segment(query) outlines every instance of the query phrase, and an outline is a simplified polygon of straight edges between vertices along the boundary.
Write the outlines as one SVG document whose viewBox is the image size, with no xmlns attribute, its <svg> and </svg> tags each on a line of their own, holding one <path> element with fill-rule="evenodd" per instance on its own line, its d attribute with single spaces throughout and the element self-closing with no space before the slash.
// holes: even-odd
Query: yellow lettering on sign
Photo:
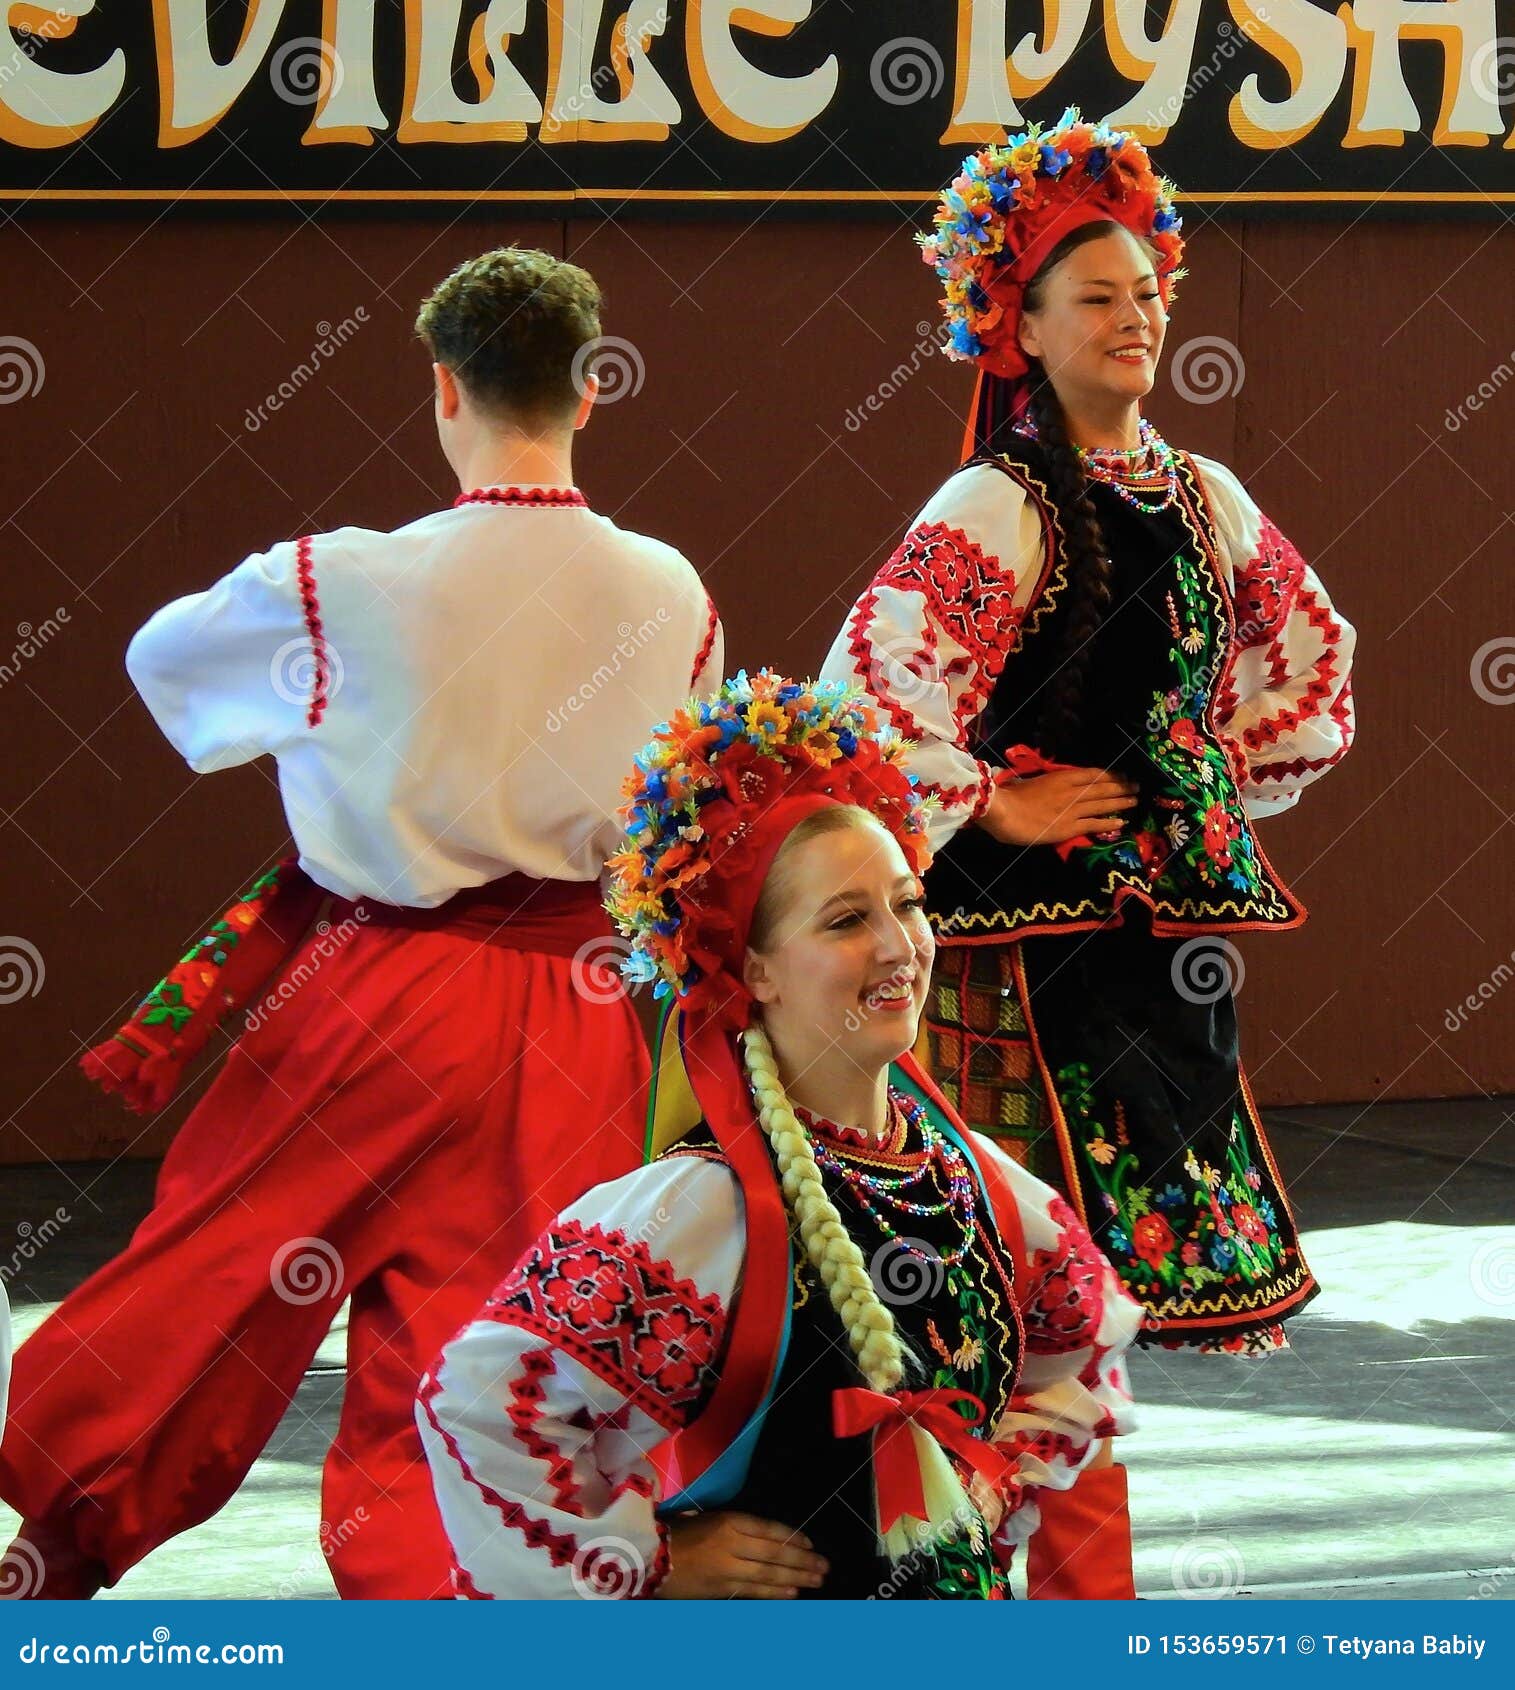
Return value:
<svg viewBox="0 0 1515 1690">
<path fill-rule="evenodd" d="M 301 139 L 303 145 L 334 143 L 373 145 L 374 131 L 388 128 L 388 121 L 380 104 L 374 82 L 374 56 L 375 10 L 371 0 L 323 0 L 323 19 L 320 52 L 320 87 L 314 118 Z"/>
<path fill-rule="evenodd" d="M 1422 119 L 1404 79 L 1400 45 L 1409 39 L 1441 42 L 1445 55 L 1441 103 L 1432 136 L 1435 146 L 1487 146 L 1489 137 L 1505 131 L 1498 97 L 1495 53 L 1499 35 L 1495 0 L 1356 0 L 1341 6 L 1337 14 L 1347 31 L 1354 58 L 1351 126 L 1341 142 L 1344 147 L 1403 146 L 1405 133 L 1419 131 Z"/>
<path fill-rule="evenodd" d="M 1201 0 L 1170 0 L 1167 19 L 1155 41 L 1145 30 L 1146 0 L 1104 0 L 1105 31 L 1113 65 L 1124 78 L 1141 84 L 1139 92 L 1105 119 L 1112 127 L 1129 131 L 1144 144 L 1154 145 L 1164 140 L 1184 104 L 1189 85 Z"/>
<path fill-rule="evenodd" d="M 738 29 L 775 38 L 784 38 L 811 15 L 811 0 L 766 0 L 760 10 L 738 0 L 688 0 L 686 15 L 686 46 L 691 82 L 703 112 L 720 130 L 736 139 L 759 143 L 777 142 L 797 134 L 824 112 L 838 90 L 839 68 L 835 54 L 799 77 L 779 77 L 759 70 L 743 56 L 733 34 Z"/>
<path fill-rule="evenodd" d="M 480 90 L 478 101 L 461 100 L 453 86 L 454 53 L 464 0 L 406 0 L 406 83 L 404 103 L 396 134 L 399 142 L 477 143 L 483 141 L 523 142 L 527 124 L 541 121 L 543 104 L 508 59 L 509 40 L 524 27 L 528 0 L 492 0 L 470 30 L 467 61 Z"/>
<path fill-rule="evenodd" d="M 593 62 L 606 0 L 549 0 L 550 65 L 546 112 L 539 138 L 546 143 L 569 141 L 665 140 L 682 115 L 676 96 L 648 58 L 649 43 L 663 34 L 668 22 L 669 0 L 634 0 L 612 25 L 609 65 L 596 67 Z M 617 98 L 605 98 L 613 79 Z"/>
<path fill-rule="evenodd" d="M 1257 74 L 1248 74 L 1229 103 L 1228 116 L 1232 132 L 1243 145 L 1256 150 L 1275 150 L 1296 144 L 1312 132 L 1336 96 L 1347 66 L 1347 30 L 1341 19 L 1307 0 L 1231 0 L 1231 13 L 1244 34 L 1283 67 L 1289 76 L 1290 94 L 1278 101 L 1263 98 Z"/>
<path fill-rule="evenodd" d="M 36 61 L 45 42 L 69 37 L 75 31 L 77 19 L 93 12 L 95 0 L 57 0 L 48 7 L 0 2 L 0 141 L 27 149 L 47 149 L 66 146 L 85 137 L 118 100 L 126 80 L 126 55 L 119 47 L 99 68 L 67 73 L 52 71 Z M 16 30 L 27 35 L 25 45 L 16 39 Z"/>
<path fill-rule="evenodd" d="M 211 55 L 208 40 L 210 0 L 153 0 L 160 95 L 159 147 L 164 149 L 187 145 L 212 130 L 243 93 L 270 50 L 284 12 L 284 0 L 247 0 L 239 42 L 230 59 L 223 65 Z"/>
</svg>

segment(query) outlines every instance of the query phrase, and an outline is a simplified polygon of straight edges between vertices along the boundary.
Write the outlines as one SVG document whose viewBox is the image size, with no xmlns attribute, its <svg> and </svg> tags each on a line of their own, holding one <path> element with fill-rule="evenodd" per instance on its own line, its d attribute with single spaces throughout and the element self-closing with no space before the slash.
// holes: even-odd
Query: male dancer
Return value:
<svg viewBox="0 0 1515 1690">
<path fill-rule="evenodd" d="M 472 259 L 424 302 L 416 328 L 433 356 L 438 436 L 463 493 L 454 505 L 389 534 L 348 527 L 256 553 L 209 590 L 167 605 L 131 641 L 127 669 L 172 745 L 201 773 L 273 754 L 298 857 L 240 901 L 86 1066 L 140 1107 L 157 1107 L 228 999 L 257 1000 L 219 1076 L 180 1132 L 163 1167 L 155 1206 L 124 1253 L 81 1287 L 17 1354 L 0 1492 L 21 1514 L 39 1597 L 87 1596 L 228 1500 L 275 1428 L 344 1296 L 351 1298 L 346 1399 L 323 1481 L 323 1540 L 343 1596 L 428 1597 L 450 1593 L 448 1558 L 411 1412 L 417 1378 L 556 1210 L 639 1160 L 647 1056 L 635 1015 L 612 976 L 586 959 L 610 939 L 596 879 L 618 836 L 619 780 L 650 725 L 718 682 L 724 653 L 714 607 L 685 558 L 594 513 L 573 483 L 572 436 L 590 418 L 596 384 L 578 374 L 600 329 L 598 288 L 585 270 L 513 247 Z M 305 933 L 325 894 L 335 899 L 320 938 Z"/>
</svg>

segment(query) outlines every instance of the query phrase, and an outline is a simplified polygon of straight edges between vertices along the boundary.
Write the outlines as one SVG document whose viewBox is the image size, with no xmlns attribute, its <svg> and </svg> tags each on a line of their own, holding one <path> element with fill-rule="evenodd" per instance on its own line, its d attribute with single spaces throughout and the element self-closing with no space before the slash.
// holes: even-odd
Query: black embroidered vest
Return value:
<svg viewBox="0 0 1515 1690">
<path fill-rule="evenodd" d="M 1154 932 L 1174 934 L 1297 925 L 1305 913 L 1278 880 L 1261 852 L 1237 794 L 1235 762 L 1212 718 L 1234 631 L 1233 606 L 1220 572 L 1214 529 L 1192 461 L 1179 454 L 1179 498 L 1161 514 L 1139 512 L 1102 482 L 1091 489 L 1113 568 L 1112 601 L 1093 640 L 1078 743 L 1060 748 L 1059 760 L 1119 772 L 1139 785 L 1140 799 L 1119 837 L 1073 849 L 1064 859 L 1053 846 L 1007 847 L 974 823 L 961 828 L 938 855 L 926 879 L 929 910 L 938 936 L 949 942 L 1103 925 L 1132 897 L 1151 908 Z M 999 765 L 1012 745 L 1038 746 L 1039 723 L 1060 661 L 1072 592 L 1056 517 L 1048 525 L 1059 540 L 993 691 L 974 728 L 973 755 Z M 1039 444 L 1018 438 L 1014 454 L 988 460 L 1017 482 L 1045 513 L 1054 513 L 1047 460 Z"/>
</svg>

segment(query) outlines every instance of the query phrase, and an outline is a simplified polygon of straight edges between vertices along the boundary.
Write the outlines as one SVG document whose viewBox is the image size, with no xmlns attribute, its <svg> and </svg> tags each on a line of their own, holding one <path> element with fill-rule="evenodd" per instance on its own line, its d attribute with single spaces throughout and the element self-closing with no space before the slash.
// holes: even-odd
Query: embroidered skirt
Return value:
<svg viewBox="0 0 1515 1690">
<path fill-rule="evenodd" d="M 939 948 L 924 1025 L 929 1067 L 962 1118 L 1067 1196 L 1148 1316 L 1142 1342 L 1254 1353 L 1282 1345 L 1281 1320 L 1304 1306 L 1319 1290 L 1298 1246 L 1296 1226 L 1238 1058 L 1235 1011 L 1220 941 L 1196 954 L 1194 942 L 1155 938 L 1144 924 L 1126 924 L 1091 933 Z"/>
</svg>

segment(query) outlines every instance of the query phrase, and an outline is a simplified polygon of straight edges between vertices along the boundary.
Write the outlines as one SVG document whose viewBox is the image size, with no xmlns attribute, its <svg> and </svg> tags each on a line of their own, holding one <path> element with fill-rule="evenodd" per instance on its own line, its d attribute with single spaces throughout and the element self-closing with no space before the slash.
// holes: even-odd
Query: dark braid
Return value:
<svg viewBox="0 0 1515 1690">
<path fill-rule="evenodd" d="M 1039 363 L 1032 359 L 1030 411 L 1049 463 L 1051 491 L 1062 523 L 1069 576 L 1064 633 L 1059 663 L 1051 678 L 1040 722 L 1040 750 L 1063 761 L 1080 755 L 1082 716 L 1093 640 L 1112 602 L 1113 568 L 1083 465 L 1069 438 L 1062 405 Z"/>
</svg>

